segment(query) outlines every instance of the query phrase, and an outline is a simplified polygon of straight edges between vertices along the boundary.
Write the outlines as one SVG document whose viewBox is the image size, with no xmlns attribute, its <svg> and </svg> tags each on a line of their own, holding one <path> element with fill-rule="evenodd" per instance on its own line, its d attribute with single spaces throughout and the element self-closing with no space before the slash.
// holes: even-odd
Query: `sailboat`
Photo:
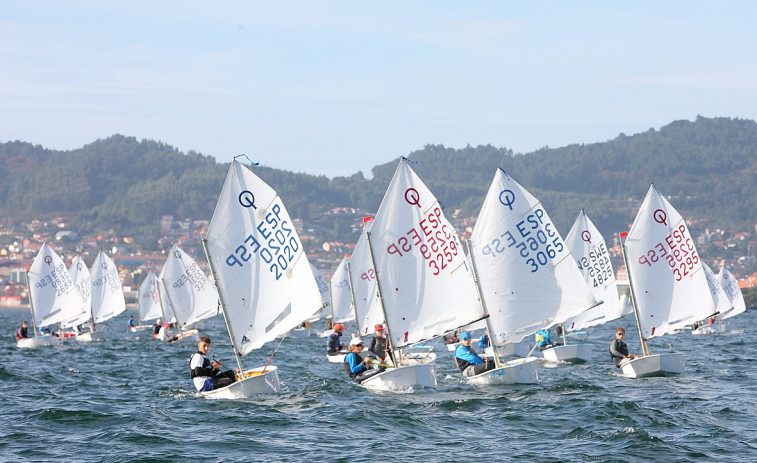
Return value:
<svg viewBox="0 0 757 463">
<path fill-rule="evenodd" d="M 241 358 L 287 332 L 307 319 L 321 303 L 321 298 L 302 243 L 278 193 L 234 158 L 231 164 L 203 244 L 219 295 L 224 318 L 231 342 L 232 349 L 243 378 L 227 387 L 200 393 L 210 398 L 242 398 L 264 393 L 275 393 L 279 391 L 278 367 L 269 364 L 249 370 L 242 369 Z"/>
<path fill-rule="evenodd" d="M 299 326 L 289 332 L 288 335 L 294 337 L 307 337 L 311 335 L 313 330 L 311 324 L 326 318 L 330 311 L 330 291 L 328 282 L 323 276 L 321 272 L 318 268 L 311 264 L 311 269 L 313 274 L 321 296 L 321 302 L 316 311 L 306 320 Z M 317 330 L 316 333 L 321 334 Z"/>
<path fill-rule="evenodd" d="M 682 217 L 658 191 L 651 185 L 629 232 L 621 234 L 623 255 L 628 273 L 631 297 L 643 354 L 632 359 L 625 359 L 619 364 L 623 372 L 628 377 L 639 377 L 683 373 L 685 360 L 683 353 L 650 354 L 648 340 L 671 332 L 714 314 L 715 308 L 707 283 L 701 259 L 694 245 L 694 241 Z"/>
<path fill-rule="evenodd" d="M 332 277 L 330 284 L 331 310 L 331 320 L 333 324 L 342 324 L 354 319 L 354 304 L 349 273 L 349 262 L 350 256 L 346 255 L 340 262 Z M 342 363 L 347 355 L 346 350 L 336 355 L 327 355 L 327 360 L 331 363 Z M 333 332 L 333 330 L 328 331 Z"/>
<path fill-rule="evenodd" d="M 199 341 L 198 329 L 187 328 L 203 320 L 219 314 L 219 302 L 217 290 L 193 258 L 175 244 L 170 249 L 162 274 L 162 281 L 168 298 L 180 330 L 177 340 Z"/>
<path fill-rule="evenodd" d="M 158 277 L 153 271 L 149 271 L 139 287 L 138 292 L 138 315 L 140 324 L 133 331 L 139 330 L 143 326 L 151 329 L 151 325 L 142 323 L 162 318 L 162 311 L 160 295 L 158 284 Z"/>
<path fill-rule="evenodd" d="M 29 297 L 34 337 L 18 339 L 17 348 L 33 348 L 52 345 L 59 343 L 59 338 L 50 335 L 40 336 L 37 327 L 44 327 L 72 319 L 84 312 L 81 302 L 69 273 L 63 261 L 51 247 L 44 243 L 34 260 L 27 274 L 27 282 L 29 289 Z"/>
<path fill-rule="evenodd" d="M 487 320 L 490 341 L 496 354 L 506 343 L 520 342 L 540 329 L 547 329 L 593 307 L 596 303 L 568 248 L 540 202 L 501 169 L 497 169 L 470 237 L 471 256 L 485 307 L 489 315 Z M 473 381 L 487 382 L 532 383 L 538 380 L 533 356 L 511 362 L 481 375 Z"/>
<path fill-rule="evenodd" d="M 731 302 L 724 290 L 718 277 L 706 263 L 702 262 L 707 282 L 715 307 L 715 315 L 710 316 L 707 320 L 700 321 L 692 326 L 691 335 L 698 335 L 718 333 L 724 332 L 725 328 L 720 316 L 720 314 L 727 312 L 732 308 Z"/>
<path fill-rule="evenodd" d="M 622 314 L 615 275 L 604 238 L 582 209 L 565 239 L 565 244 L 571 252 L 579 269 L 592 292 L 594 298 L 602 303 L 574 317 L 567 320 L 563 323 L 563 345 L 542 351 L 545 360 L 554 361 L 581 362 L 591 360 L 591 345 L 586 343 L 567 343 L 567 337 L 569 333 L 573 333 L 620 318 Z"/>
<path fill-rule="evenodd" d="M 62 327 L 66 328 L 71 327 L 77 330 L 76 340 L 82 342 L 87 342 L 105 339 L 105 331 L 95 331 L 95 327 L 92 314 L 92 284 L 90 271 L 81 256 L 75 256 L 70 267 L 68 269 L 77 291 L 81 299 L 85 313 L 74 319 L 62 324 Z M 79 326 L 89 322 L 90 332 L 79 332 Z"/>
<path fill-rule="evenodd" d="M 721 314 L 721 318 L 724 320 L 745 312 L 746 308 L 744 297 L 736 279 L 727 268 L 723 265 L 717 275 L 723 289 L 730 301 L 732 308 Z"/>
<path fill-rule="evenodd" d="M 104 339 L 104 333 L 95 335 L 97 323 L 102 323 L 126 311 L 124 295 L 122 286 L 116 265 L 101 249 L 93 262 L 90 272 L 92 280 L 92 331 L 89 333 L 84 333 L 91 339 Z M 87 340 L 86 337 L 79 339 L 82 336 L 77 336 L 77 340 Z"/>
<path fill-rule="evenodd" d="M 359 240 L 350 261 L 351 276 L 366 274 L 377 291 L 374 296 L 366 297 L 368 305 L 361 304 L 356 293 L 355 298 L 361 335 L 373 329 L 374 323 L 366 324 L 365 311 L 370 310 L 376 296 L 383 320 L 376 320 L 376 324 L 385 322 L 388 338 L 395 351 L 395 365 L 362 381 L 361 385 L 370 390 L 401 392 L 413 391 L 417 386 L 436 387 L 435 354 L 402 354 L 401 348 L 434 338 L 484 317 L 483 310 L 477 296 L 474 281 L 455 229 L 445 217 L 439 202 L 409 166 L 409 160 L 402 157 L 371 226 L 364 230 L 365 241 Z M 367 251 L 370 260 L 366 262 L 355 258 Z"/>
</svg>

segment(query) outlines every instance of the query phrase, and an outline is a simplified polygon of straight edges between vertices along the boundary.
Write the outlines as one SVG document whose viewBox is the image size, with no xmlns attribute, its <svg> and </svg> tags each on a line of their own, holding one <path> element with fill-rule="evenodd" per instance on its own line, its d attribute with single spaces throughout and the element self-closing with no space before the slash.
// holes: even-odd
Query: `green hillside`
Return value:
<svg viewBox="0 0 757 463">
<path fill-rule="evenodd" d="M 483 146 L 454 149 L 432 144 L 407 156 L 421 163 L 413 168 L 448 209 L 461 209 L 464 215 L 476 215 L 496 168 L 500 167 L 542 201 L 556 225 L 565 233 L 582 207 L 604 234 L 626 228 L 637 212 L 631 200 L 641 200 L 652 182 L 685 217 L 694 217 L 709 225 L 736 230 L 752 229 L 757 219 L 757 124 L 750 120 L 699 117 L 694 121 L 676 121 L 660 129 L 629 136 L 622 134 L 608 142 L 552 148 L 515 156 L 509 149 Z M 178 218 L 209 219 L 229 165 L 194 152 L 183 153 L 163 143 L 116 135 L 70 151 L 54 151 L 19 141 L 0 143 L 0 215 L 24 220 L 64 214 L 95 230 L 113 228 L 126 232 L 154 232 L 161 216 L 169 213 Z M 396 160 L 373 168 L 371 180 L 358 173 L 348 177 L 332 178 L 294 173 L 266 167 L 254 167 L 255 172 L 278 191 L 293 216 L 309 221 L 321 220 L 324 212 L 336 207 L 352 206 L 374 213 L 396 166 Z M 339 238 L 346 230 L 342 227 L 327 228 L 325 238 Z M 276 158 L 272 152 L 270 160 L 260 159 L 266 165 Z"/>
</svg>

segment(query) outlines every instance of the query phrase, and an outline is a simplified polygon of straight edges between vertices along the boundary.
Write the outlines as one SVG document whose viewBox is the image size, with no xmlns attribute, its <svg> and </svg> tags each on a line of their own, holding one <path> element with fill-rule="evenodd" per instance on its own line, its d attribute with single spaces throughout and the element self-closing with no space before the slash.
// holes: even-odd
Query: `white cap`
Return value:
<svg viewBox="0 0 757 463">
<path fill-rule="evenodd" d="M 352 338 L 349 344 L 349 346 L 354 346 L 359 344 L 363 344 L 364 345 L 363 341 L 358 337 L 353 337 L 355 338 Z"/>
</svg>

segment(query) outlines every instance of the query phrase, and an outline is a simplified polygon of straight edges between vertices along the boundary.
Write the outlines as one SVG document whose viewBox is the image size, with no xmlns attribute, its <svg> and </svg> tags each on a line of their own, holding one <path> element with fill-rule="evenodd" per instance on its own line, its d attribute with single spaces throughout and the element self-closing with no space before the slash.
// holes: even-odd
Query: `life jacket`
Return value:
<svg viewBox="0 0 757 463">
<path fill-rule="evenodd" d="M 463 359 L 456 356 L 454 358 L 457 366 L 461 371 L 465 371 L 468 367 L 473 365 L 473 364 Z M 461 346 L 465 348 L 469 352 L 474 355 L 477 355 L 471 346 L 463 346 L 461 343 Z"/>
<path fill-rule="evenodd" d="M 613 354 L 612 349 L 613 343 L 617 343 L 615 345 L 616 350 L 622 354 L 627 355 L 628 355 L 628 350 L 627 346 L 624 341 L 619 341 L 616 339 L 612 341 L 608 350 L 610 354 L 612 359 L 619 358 L 625 358 L 623 357 L 619 357 Z"/>
<path fill-rule="evenodd" d="M 19 329 L 21 328 L 17 329 L 16 334 L 16 339 L 20 339 L 22 338 L 21 333 L 21 329 Z"/>
<path fill-rule="evenodd" d="M 350 377 L 354 379 L 358 374 L 362 373 L 362 371 L 358 373 L 352 373 L 350 366 L 351 365 L 347 362 L 347 358 L 350 354 L 348 354 L 345 358 L 343 365 L 346 372 Z M 363 359 L 362 358 L 359 354 L 355 353 L 350 353 L 354 354 L 357 359 L 358 364 L 362 363 Z"/>
<path fill-rule="evenodd" d="M 341 335 L 336 331 L 330 335 L 328 339 L 327 346 L 329 352 L 338 352 L 340 349 L 341 339 Z"/>
<path fill-rule="evenodd" d="M 202 353 L 198 351 L 190 357 L 189 361 L 190 373 L 190 378 L 194 379 L 194 378 L 199 376 L 204 377 L 210 377 L 214 376 L 213 369 L 210 362 Z M 196 355 L 200 355 L 204 357 L 203 363 L 201 367 L 191 368 L 192 359 Z"/>
</svg>

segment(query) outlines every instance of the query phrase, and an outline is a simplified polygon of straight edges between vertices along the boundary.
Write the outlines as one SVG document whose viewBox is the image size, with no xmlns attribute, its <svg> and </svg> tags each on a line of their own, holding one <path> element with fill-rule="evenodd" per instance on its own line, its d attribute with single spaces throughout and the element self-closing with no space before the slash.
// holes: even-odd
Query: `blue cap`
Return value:
<svg viewBox="0 0 757 463">
<path fill-rule="evenodd" d="M 463 332 L 461 336 L 460 337 L 461 340 L 471 340 L 472 338 L 470 333 L 468 332 Z"/>
</svg>

